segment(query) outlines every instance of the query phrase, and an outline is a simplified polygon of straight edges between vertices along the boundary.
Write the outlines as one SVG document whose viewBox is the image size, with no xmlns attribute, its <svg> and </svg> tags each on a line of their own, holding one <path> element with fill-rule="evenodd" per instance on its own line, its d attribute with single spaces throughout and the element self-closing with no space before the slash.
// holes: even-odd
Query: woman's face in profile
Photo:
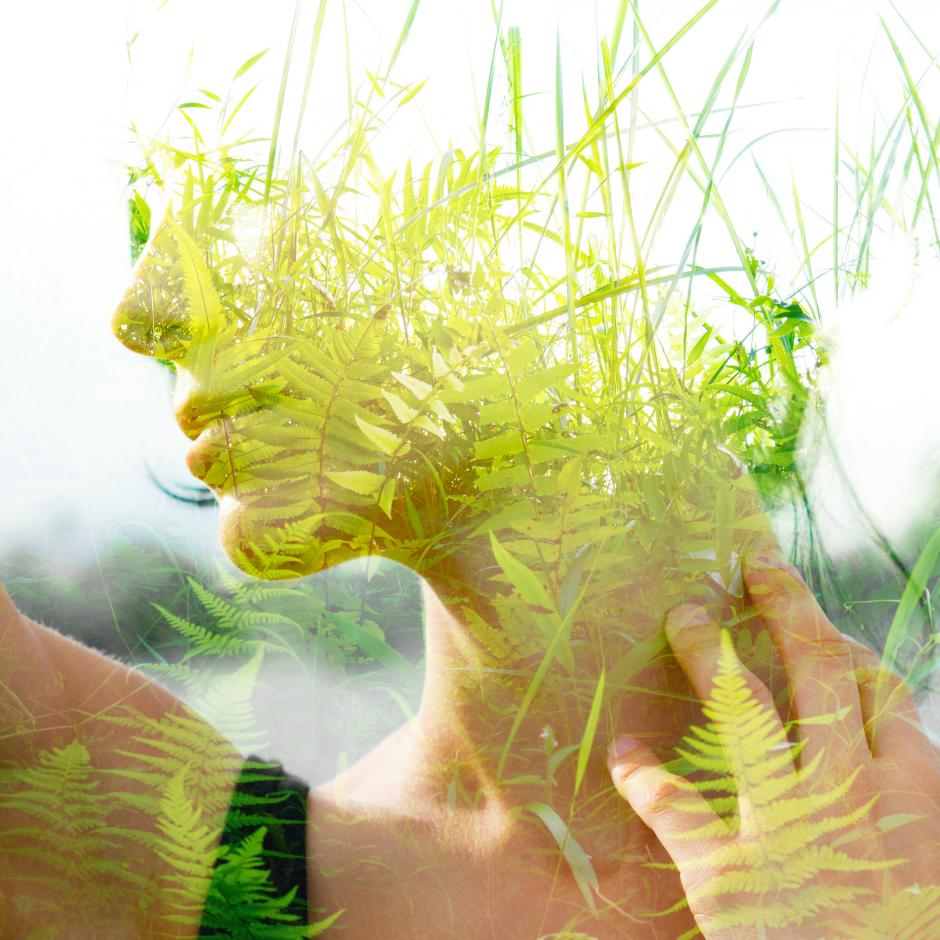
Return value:
<svg viewBox="0 0 940 940">
<path fill-rule="evenodd" d="M 325 566 L 331 546 L 321 535 L 321 520 L 335 502 L 336 484 L 329 475 L 368 465 L 368 457 L 342 438 L 355 427 L 357 408 L 349 391 L 361 376 L 354 365 L 343 370 L 337 362 L 345 334 L 355 332 L 333 320 L 335 357 L 317 348 L 325 330 L 314 322 L 319 315 L 328 316 L 335 303 L 310 270 L 305 278 L 284 270 L 283 260 L 266 251 L 265 239 L 249 227 L 250 217 L 241 225 L 197 219 L 187 232 L 186 223 L 169 210 L 149 239 L 112 319 L 116 338 L 133 351 L 165 362 L 175 372 L 174 413 L 181 430 L 193 441 L 186 458 L 190 471 L 211 489 L 220 503 L 220 535 L 224 550 L 235 563 L 253 573 L 305 574 Z M 379 322 L 355 333 L 376 358 L 387 339 Z M 330 405 L 318 411 L 310 392 L 323 392 Z M 349 492 L 354 500 L 367 510 L 366 497 Z"/>
<path fill-rule="evenodd" d="M 188 466 L 218 496 L 222 547 L 237 566 L 259 577 L 295 577 L 367 555 L 380 555 L 408 566 L 454 596 L 484 581 L 506 567 L 493 556 L 491 535 L 508 544 L 566 600 L 572 600 L 592 551 L 621 586 L 625 570 L 659 585 L 681 554 L 714 558 L 722 519 L 734 518 L 729 478 L 737 475 L 716 444 L 708 417 L 667 364 L 641 352 L 633 365 L 605 318 L 603 288 L 597 312 L 582 299 L 573 320 L 566 305 L 554 306 L 559 279 L 532 260 L 518 271 L 518 248 L 508 236 L 518 212 L 514 196 L 479 178 L 473 157 L 453 156 L 438 172 L 438 191 L 431 190 L 431 167 L 418 179 L 406 173 L 400 194 L 389 179 L 378 210 L 329 197 L 317 180 L 302 180 L 267 202 L 245 205 L 211 182 L 194 196 L 194 184 L 152 231 L 114 316 L 114 334 L 131 350 L 168 363 L 175 371 L 175 418 L 191 441 Z M 670 451 L 662 453 L 662 433 L 646 434 L 645 424 L 672 423 Z M 641 606 L 662 607 L 660 586 Z M 616 377 L 630 365 L 630 386 Z"/>
<path fill-rule="evenodd" d="M 226 554 L 245 571 L 264 576 L 297 576 L 366 554 L 393 554 L 402 541 L 413 543 L 395 557 L 407 565 L 446 521 L 448 499 L 470 480 L 466 473 L 459 483 L 446 471 L 463 466 L 473 447 L 452 431 L 462 410 L 460 375 L 468 372 L 457 341 L 467 347 L 468 324 L 449 325 L 435 307 L 459 298 L 465 286 L 437 261 L 445 281 L 429 287 L 423 270 L 414 265 L 396 276 L 374 241 L 340 243 L 321 214 L 304 205 L 291 212 L 282 204 L 231 211 L 211 193 L 190 210 L 171 209 L 152 231 L 113 318 L 114 335 L 130 350 L 166 362 L 175 372 L 174 416 L 192 443 L 186 460 L 192 472 L 213 490 L 221 506 L 220 535 Z"/>
</svg>

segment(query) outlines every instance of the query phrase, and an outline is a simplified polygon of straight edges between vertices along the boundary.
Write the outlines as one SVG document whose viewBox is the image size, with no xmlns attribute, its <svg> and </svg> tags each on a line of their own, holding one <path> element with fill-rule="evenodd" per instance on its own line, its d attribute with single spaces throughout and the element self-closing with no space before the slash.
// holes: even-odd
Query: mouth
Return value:
<svg viewBox="0 0 940 940">
<path fill-rule="evenodd" d="M 185 460 L 190 472 L 216 492 L 236 485 L 234 465 L 231 456 L 232 434 L 225 420 L 211 423 L 198 435 L 186 453 Z M 226 452 L 229 458 L 229 466 L 226 471 Z"/>
<path fill-rule="evenodd" d="M 282 522 L 297 520 L 299 510 L 318 512 L 335 500 L 342 501 L 342 493 L 337 494 L 330 480 L 332 464 L 324 462 L 324 472 L 319 472 L 318 455 L 314 446 L 316 442 L 310 434 L 297 434 L 294 421 L 278 409 L 263 406 L 234 415 L 202 417 L 201 429 L 185 453 L 185 462 L 192 476 L 203 482 L 221 504 L 223 500 L 243 503 L 246 509 L 263 510 L 265 520 L 272 525 L 279 519 L 278 508 L 282 510 Z"/>
<path fill-rule="evenodd" d="M 233 416 L 211 417 L 186 451 L 185 460 L 191 474 L 203 482 L 220 500 L 223 495 L 252 500 L 263 499 L 278 481 L 264 461 L 280 448 L 267 437 L 271 434 L 276 438 L 280 423 L 277 415 L 267 408 L 258 408 Z"/>
</svg>

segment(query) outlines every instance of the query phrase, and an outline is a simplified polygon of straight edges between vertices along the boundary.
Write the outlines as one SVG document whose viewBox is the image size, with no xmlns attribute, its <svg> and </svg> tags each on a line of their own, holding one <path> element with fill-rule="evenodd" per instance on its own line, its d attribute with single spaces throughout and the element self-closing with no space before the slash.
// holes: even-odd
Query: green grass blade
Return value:
<svg viewBox="0 0 940 940">
<path fill-rule="evenodd" d="M 647 74 L 654 69 L 667 54 L 716 6 L 719 0 L 710 0 L 687 20 L 659 50 L 655 51 L 651 59 L 634 77 L 624 90 L 619 93 L 595 118 L 593 123 L 582 137 L 567 153 L 565 159 L 569 162 L 576 158 L 605 126 L 608 119 L 616 109 L 633 91 Z M 553 172 L 557 172 L 559 168 L 555 167 Z"/>
<path fill-rule="evenodd" d="M 586 591 L 586 585 L 564 619 L 560 621 L 553 637 L 547 648 L 539 666 L 529 683 L 511 726 L 497 763 L 496 777 L 497 783 L 502 782 L 506 762 L 517 734 L 556 656 L 557 651 L 566 643 L 574 616 Z"/>
<path fill-rule="evenodd" d="M 840 138 L 840 89 L 837 82 L 835 108 L 833 160 L 833 232 L 832 236 L 833 248 L 833 261 L 834 303 L 838 306 L 840 295 L 840 271 L 839 236 L 840 232 L 839 225 L 841 147 Z"/>
<path fill-rule="evenodd" d="M 882 26 L 891 46 L 895 58 L 901 70 L 910 96 L 912 100 L 929 144 L 929 160 L 936 176 L 940 181 L 940 163 L 937 156 L 937 145 L 925 107 L 919 91 L 918 84 L 914 80 L 904 56 L 899 46 L 885 20 L 881 17 Z M 923 201 L 929 180 L 930 173 L 924 175 L 922 187 L 918 197 L 912 222 L 910 227 L 915 228 L 923 205 Z"/>
<path fill-rule="evenodd" d="M 621 38 L 627 10 L 631 0 L 621 0 L 615 19 L 614 27 L 612 31 L 609 45 L 611 65 L 615 64 Z"/>
<path fill-rule="evenodd" d="M 937 574 L 938 562 L 940 558 L 940 529 L 937 529 L 927 543 L 914 566 L 905 586 L 901 599 L 886 638 L 882 659 L 885 669 L 896 670 L 898 666 L 897 659 L 902 645 L 906 639 L 911 619 L 930 581 Z M 886 693 L 885 684 L 886 677 L 880 677 L 876 701 L 880 702 Z"/>
<path fill-rule="evenodd" d="M 269 149 L 265 180 L 264 195 L 265 201 L 269 197 L 272 183 L 277 151 L 278 142 L 286 92 L 302 4 L 302 0 L 296 0 L 294 12 L 288 38 L 288 44 L 283 66 L 281 80 L 275 110 L 275 114 Z"/>
<path fill-rule="evenodd" d="M 558 184 L 562 215 L 565 261 L 565 287 L 568 318 L 568 347 L 569 361 L 576 365 L 574 381 L 576 391 L 580 386 L 578 363 L 578 345 L 575 327 L 574 306 L 574 273 L 572 263 L 572 249 L 570 215 L 566 176 L 563 90 L 564 86 L 560 42 L 560 32 L 556 31 L 555 92 L 555 113 L 556 151 L 558 162 Z"/>
<path fill-rule="evenodd" d="M 401 51 L 409 35 L 417 13 L 420 4 L 420 0 L 413 0 L 406 17 L 405 21 L 399 34 L 386 71 L 386 78 L 389 77 Z"/>
<path fill-rule="evenodd" d="M 791 172 L 791 191 L 793 199 L 796 220 L 802 248 L 801 266 L 805 272 L 812 296 L 817 320 L 819 320 L 820 308 L 815 286 L 815 278 L 812 265 L 812 253 L 809 248 L 801 201 L 799 196 L 797 182 L 795 176 Z"/>
<path fill-rule="evenodd" d="M 508 39 L 504 49 L 511 107 L 511 122 L 510 131 L 512 135 L 516 162 L 521 162 L 523 149 L 523 98 L 521 44 L 521 34 L 518 27 L 511 27 L 508 31 Z"/>
<path fill-rule="evenodd" d="M 298 114 L 291 151 L 292 157 L 296 155 L 303 123 L 306 113 L 313 71 L 321 38 L 322 28 L 326 10 L 327 0 L 320 0 L 313 31 L 304 82 L 301 101 Z"/>
<path fill-rule="evenodd" d="M 578 793 L 586 771 L 588 761 L 593 745 L 604 697 L 606 678 L 606 670 L 602 669 L 595 692 L 591 707 L 579 747 L 574 790 L 574 795 Z"/>
<path fill-rule="evenodd" d="M 556 810 L 544 803 L 534 802 L 525 805 L 525 809 L 537 816 L 548 830 L 560 848 L 585 901 L 591 911 L 596 911 L 593 892 L 599 890 L 599 882 L 588 855 L 575 838 Z"/>
</svg>

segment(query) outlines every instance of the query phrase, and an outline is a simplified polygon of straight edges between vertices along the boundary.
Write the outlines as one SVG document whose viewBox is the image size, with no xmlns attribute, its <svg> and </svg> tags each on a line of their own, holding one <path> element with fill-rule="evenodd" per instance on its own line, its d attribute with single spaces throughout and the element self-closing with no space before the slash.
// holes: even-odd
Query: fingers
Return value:
<svg viewBox="0 0 940 940">
<path fill-rule="evenodd" d="M 632 739 L 620 736 L 611 745 L 608 755 L 608 764 L 614 786 L 640 818 L 655 834 L 680 870 L 702 855 L 705 846 L 727 830 L 726 824 L 712 809 L 704 798 L 697 793 L 681 778 L 666 770 L 648 747 Z"/>
<path fill-rule="evenodd" d="M 744 580 L 753 608 L 767 626 L 781 659 L 789 682 L 792 717 L 797 721 L 801 739 L 806 743 L 800 759 L 803 767 L 822 751 L 825 763 L 849 770 L 870 760 L 852 656 L 843 636 L 828 620 L 800 576 L 775 553 L 768 551 L 759 556 L 744 559 Z"/>
<path fill-rule="evenodd" d="M 721 629 L 712 620 L 704 608 L 691 604 L 685 604 L 671 610 L 666 618 L 665 631 L 677 660 L 701 701 L 707 702 L 712 696 L 715 679 L 719 672 L 722 653 Z M 777 711 L 769 691 L 734 655 L 734 668 L 744 681 L 752 695 L 768 713 L 776 717 Z M 778 722 L 780 734 L 783 735 L 782 726 Z"/>
<path fill-rule="evenodd" d="M 903 766 L 911 767 L 920 764 L 936 772 L 937 765 L 935 749 L 924 732 L 917 706 L 910 691 L 904 682 L 880 662 L 876 654 L 854 639 L 846 637 L 845 641 L 852 657 L 866 735 L 872 755 L 876 758 L 888 758 Z"/>
</svg>

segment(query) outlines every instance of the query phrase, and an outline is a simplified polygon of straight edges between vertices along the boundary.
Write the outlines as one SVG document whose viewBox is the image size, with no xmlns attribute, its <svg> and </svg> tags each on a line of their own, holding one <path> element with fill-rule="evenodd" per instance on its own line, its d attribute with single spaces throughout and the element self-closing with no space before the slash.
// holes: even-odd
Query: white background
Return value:
<svg viewBox="0 0 940 940">
<path fill-rule="evenodd" d="M 272 47 L 255 72 L 264 82 L 257 99 L 258 133 L 267 133 L 294 2 L 136 2 L 107 0 L 78 4 L 63 0 L 6 5 L 0 36 L 0 128 L 0 550 L 29 542 L 52 554 L 86 553 L 112 526 L 146 524 L 169 528 L 208 551 L 213 545 L 212 512 L 174 504 L 155 489 L 142 470 L 146 450 L 178 448 L 182 439 L 169 420 L 160 372 L 119 347 L 109 334 L 109 314 L 129 274 L 123 163 L 134 158 L 132 121 L 145 133 L 158 133 L 175 106 L 201 86 L 223 91 L 229 75 L 253 52 Z M 762 132 L 796 127 L 761 144 L 760 157 L 785 192 L 791 163 L 807 203 L 829 208 L 832 190 L 832 129 L 837 75 L 841 73 L 844 135 L 856 135 L 873 100 L 897 101 L 898 71 L 879 32 L 879 12 L 904 33 L 889 5 L 861 0 L 785 0 L 758 40 L 744 103 L 753 104 L 734 139 L 742 144 Z M 429 159 L 450 145 L 477 147 L 477 116 L 493 43 L 494 21 L 489 0 L 424 0 L 396 74 L 403 81 L 431 80 L 419 97 L 422 117 L 384 136 L 381 148 L 388 167 L 411 154 Z M 561 40 L 570 138 L 582 127 L 581 74 L 591 86 L 598 37 L 610 33 L 616 3 L 508 0 L 502 22 L 522 29 L 530 149 L 554 147 L 554 55 L 557 30 Z M 728 0 L 718 4 L 665 61 L 685 111 L 695 111 L 736 38 L 765 10 L 756 0 Z M 346 110 L 341 0 L 329 4 L 302 145 L 314 151 Z M 408 5 L 398 0 L 347 2 L 354 84 L 388 54 Z M 903 424 L 903 408 L 868 402 L 863 432 L 889 435 L 877 452 L 891 456 L 877 471 L 905 495 L 933 447 L 932 431 L 908 460 L 904 443 L 913 432 Z M 744 181 L 724 193 L 771 261 L 780 250 L 763 231 L 770 212 Z M 662 43 L 695 8 L 689 2 L 671 2 L 639 5 L 655 42 Z M 923 1 L 901 4 L 921 40 L 940 49 L 937 5 Z M 301 73 L 316 4 L 304 5 L 295 70 Z M 505 90 L 498 80 L 494 98 L 493 137 L 505 127 Z M 643 106 L 655 113 L 665 105 L 653 79 L 643 84 Z M 880 509 L 888 521 L 917 510 L 907 504 Z M 865 465 L 869 437 L 853 460 Z M 907 391 L 917 376 L 896 377 Z M 861 348 L 854 356 L 881 355 Z"/>
</svg>

